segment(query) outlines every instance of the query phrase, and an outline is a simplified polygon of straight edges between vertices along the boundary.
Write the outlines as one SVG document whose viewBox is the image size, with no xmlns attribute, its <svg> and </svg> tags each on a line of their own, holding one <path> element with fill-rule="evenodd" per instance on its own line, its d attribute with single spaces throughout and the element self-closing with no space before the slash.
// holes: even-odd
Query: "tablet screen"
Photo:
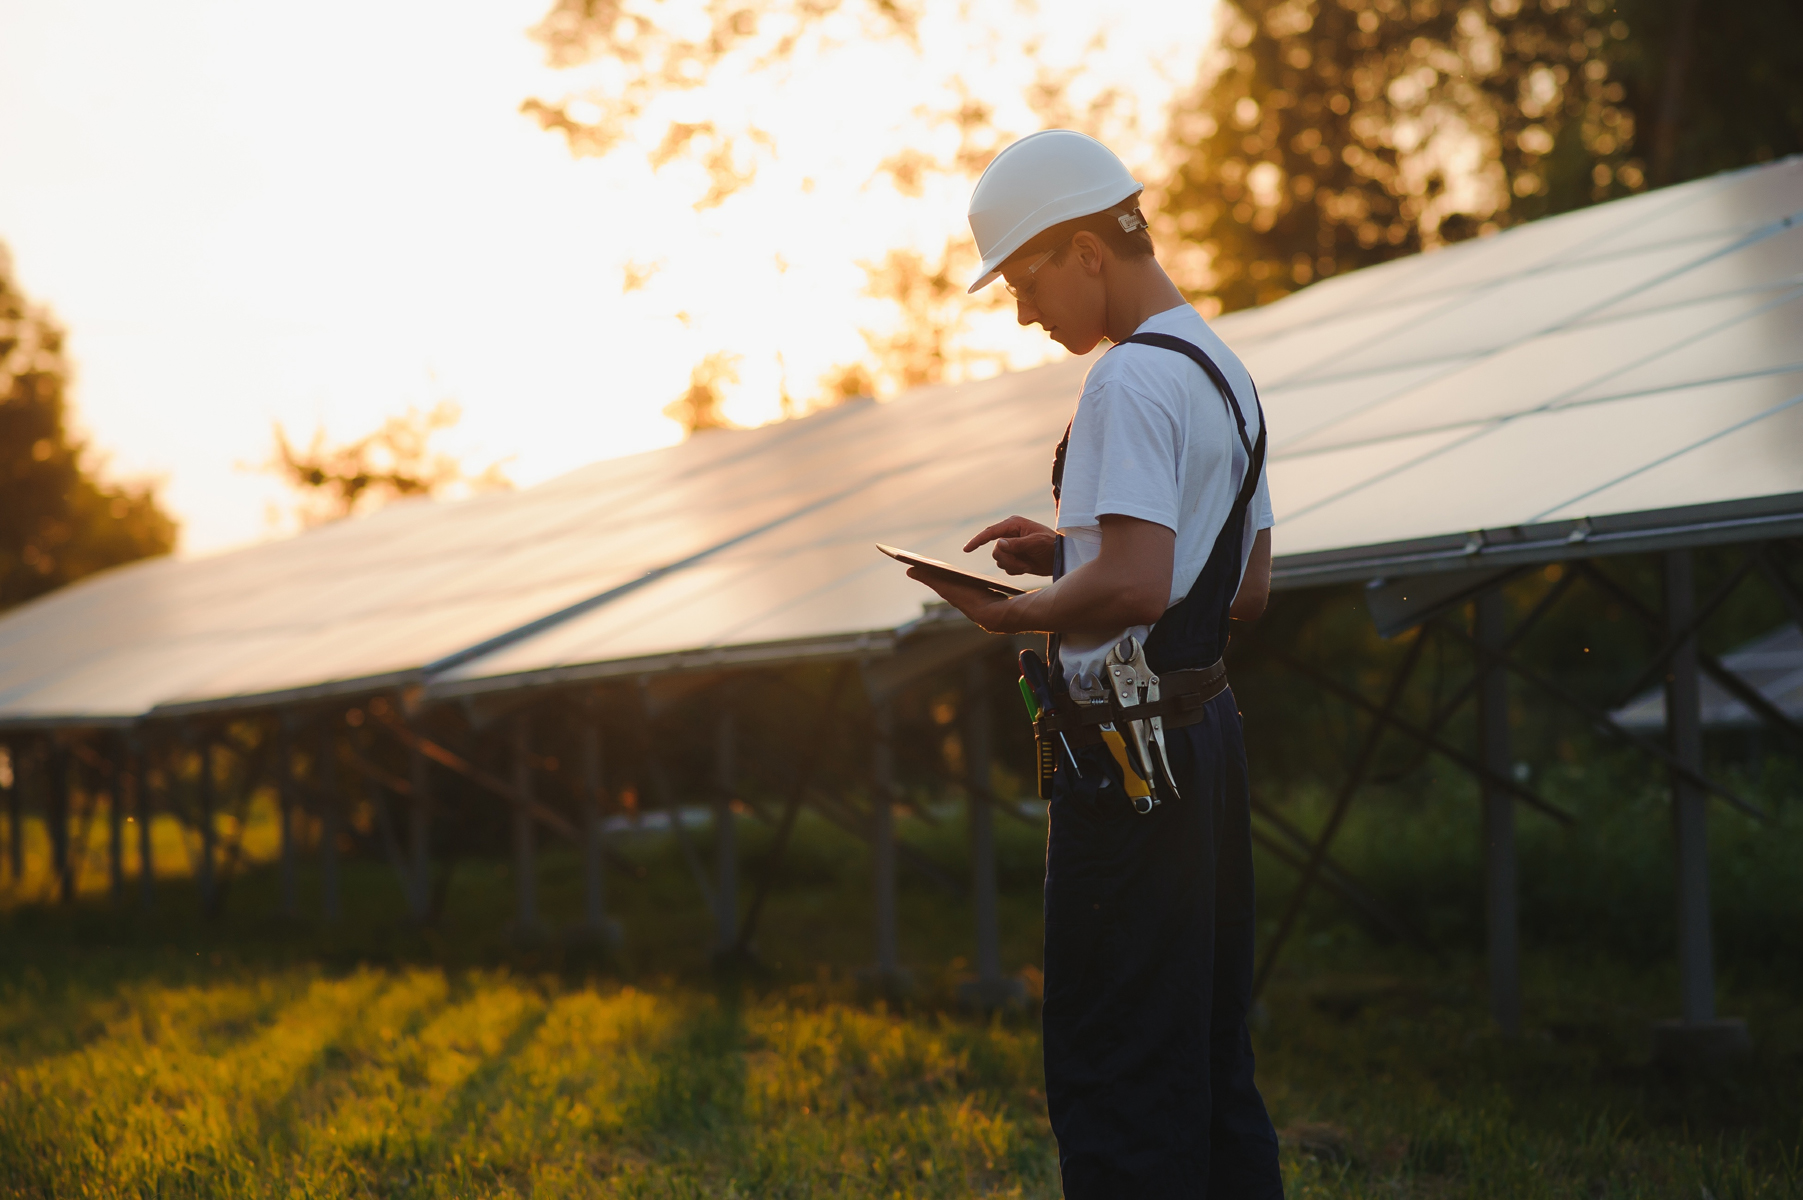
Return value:
<svg viewBox="0 0 1803 1200">
<path fill-rule="evenodd" d="M 957 568 L 941 561 L 879 543 L 875 546 L 882 553 L 909 566 L 920 568 L 942 577 L 947 577 L 983 588 L 1004 596 L 1022 595 L 1027 590 L 990 578 Z"/>
</svg>

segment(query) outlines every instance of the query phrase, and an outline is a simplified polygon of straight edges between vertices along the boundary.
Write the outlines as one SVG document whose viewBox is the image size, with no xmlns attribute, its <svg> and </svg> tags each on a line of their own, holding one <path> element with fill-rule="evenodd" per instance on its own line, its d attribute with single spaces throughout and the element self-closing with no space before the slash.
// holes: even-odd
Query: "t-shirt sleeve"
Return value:
<svg viewBox="0 0 1803 1200">
<path fill-rule="evenodd" d="M 1252 504 L 1255 516 L 1254 528 L 1258 530 L 1268 529 L 1274 527 L 1274 517 L 1269 487 L 1269 467 L 1267 462 L 1259 481 Z"/>
<path fill-rule="evenodd" d="M 1084 398 L 1072 438 L 1073 456 L 1080 446 L 1085 459 L 1080 473 L 1094 484 L 1082 489 L 1083 494 L 1067 496 L 1071 506 L 1060 514 L 1060 523 L 1076 526 L 1097 524 L 1102 514 L 1124 515 L 1156 523 L 1176 531 L 1181 504 L 1176 458 L 1181 432 L 1165 407 L 1116 381 L 1106 381 Z"/>
</svg>

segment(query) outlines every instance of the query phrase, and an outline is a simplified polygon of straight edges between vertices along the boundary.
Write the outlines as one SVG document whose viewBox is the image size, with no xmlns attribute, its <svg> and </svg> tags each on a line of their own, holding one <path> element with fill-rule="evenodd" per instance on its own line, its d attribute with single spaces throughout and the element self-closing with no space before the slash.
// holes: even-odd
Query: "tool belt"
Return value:
<svg viewBox="0 0 1803 1200">
<path fill-rule="evenodd" d="M 1054 709 L 1034 722 L 1035 734 L 1041 741 L 1061 733 L 1072 747 L 1104 743 L 1100 726 L 1159 717 L 1167 730 L 1200 722 L 1206 704 L 1228 688 L 1224 659 L 1207 667 L 1172 671 L 1158 675 L 1160 700 L 1124 707 L 1111 694 L 1104 702 L 1079 704 L 1060 688 L 1055 689 Z"/>
</svg>

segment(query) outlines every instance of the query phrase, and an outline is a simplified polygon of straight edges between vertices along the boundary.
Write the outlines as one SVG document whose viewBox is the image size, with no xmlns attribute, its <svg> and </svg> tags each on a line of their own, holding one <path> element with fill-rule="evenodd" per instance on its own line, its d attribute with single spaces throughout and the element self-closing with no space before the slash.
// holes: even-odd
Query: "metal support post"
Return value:
<svg viewBox="0 0 1803 1200">
<path fill-rule="evenodd" d="M 1671 658 L 1665 689 L 1667 731 L 1674 768 L 1669 774 L 1673 802 L 1681 1020 L 1655 1026 L 1656 1053 L 1667 1062 L 1690 1067 L 1712 1067 L 1750 1048 L 1745 1022 L 1716 1020 L 1707 850 L 1707 793 L 1694 784 L 1702 769 L 1701 704 L 1698 649 L 1694 625 L 1695 594 L 1693 553 L 1689 549 L 1668 551 L 1664 558 L 1665 619 L 1668 636 L 1683 636 Z"/>
<path fill-rule="evenodd" d="M 1513 1038 L 1521 1033 L 1519 893 L 1517 871 L 1515 799 L 1495 783 L 1512 771 L 1507 671 L 1500 657 L 1507 645 L 1506 602 L 1500 587 L 1481 592 L 1475 602 L 1475 633 L 1480 653 L 1478 691 L 1479 759 L 1490 777 L 1480 778 L 1484 848 L 1490 1005 L 1492 1016 L 1503 1035 Z"/>
<path fill-rule="evenodd" d="M 838 728 L 839 698 L 854 675 L 856 669 L 848 663 L 836 673 L 832 685 L 819 710 L 814 736 L 797 765 L 772 844 L 762 863 L 757 887 L 751 897 L 732 952 L 741 956 L 749 955 L 754 934 L 765 902 L 777 877 L 781 862 L 801 807 L 820 762 L 823 747 L 831 743 Z"/>
<path fill-rule="evenodd" d="M 202 737 L 199 748 L 199 781 L 198 786 L 201 847 L 198 876 L 198 884 L 203 910 L 208 917 L 213 915 L 216 891 L 214 875 L 217 833 L 215 818 L 216 796 L 213 743 L 210 737 Z"/>
<path fill-rule="evenodd" d="M 734 810 L 736 780 L 735 771 L 735 727 L 733 715 L 729 710 L 720 714 L 716 731 L 716 785 L 713 817 L 716 859 L 714 898 L 715 902 L 716 950 L 724 950 L 735 945 L 737 933 L 738 853 Z"/>
<path fill-rule="evenodd" d="M 46 817 L 50 835 L 53 870 L 58 881 L 60 897 L 63 903 L 72 903 L 75 897 L 75 869 L 71 853 L 70 821 L 71 805 L 71 766 L 67 748 L 52 745 L 49 752 L 49 793 L 46 806 Z"/>
<path fill-rule="evenodd" d="M 293 767 L 292 718 L 287 714 L 278 715 L 275 729 L 277 762 L 276 772 L 279 831 L 279 911 L 282 918 L 293 919 L 298 915 L 298 904 L 294 839 L 294 827 L 296 819 L 295 786 Z"/>
<path fill-rule="evenodd" d="M 123 756 L 116 753 L 103 783 L 107 796 L 108 818 L 108 847 L 109 895 L 115 905 L 122 904 L 125 893 L 124 858 L 124 807 Z"/>
<path fill-rule="evenodd" d="M 8 861 L 10 882 L 16 888 L 23 882 L 23 841 L 22 798 L 24 767 L 23 758 L 17 742 L 6 743 L 7 762 L 9 781 L 6 793 L 6 809 L 8 821 Z"/>
<path fill-rule="evenodd" d="M 1371 767 L 1385 731 L 1396 724 L 1395 713 L 1407 683 L 1420 659 L 1427 640 L 1424 632 L 1417 634 L 1390 681 L 1384 701 L 1373 709 L 1373 718 L 1346 778 L 1336 796 L 1326 824 L 1314 842 L 1298 884 L 1291 894 L 1274 933 L 1262 951 L 1253 986 L 1253 996 L 1260 995 L 1276 964 L 1279 952 L 1299 919 L 1308 893 L 1326 861 L 1328 851 L 1353 798 Z M 1312 677 L 1328 683 L 1327 677 L 1309 671 L 1295 660 L 1285 660 Z M 1367 703 L 1355 692 L 1348 690 L 1344 693 L 1362 706 Z"/>
<path fill-rule="evenodd" d="M 139 906 L 147 912 L 153 904 L 155 875 L 152 834 L 154 811 L 147 759 L 144 749 L 136 734 L 128 736 L 126 754 L 127 778 L 131 781 L 134 801 L 133 810 L 137 825 Z"/>
<path fill-rule="evenodd" d="M 342 804 L 339 788 L 337 750 L 334 725 L 335 717 L 329 716 L 321 723 L 314 781 L 321 825 L 320 846 L 322 916 L 326 924 L 335 924 L 342 918 L 342 908 L 338 844 Z"/>
<path fill-rule="evenodd" d="M 537 934 L 535 830 L 531 811 L 527 803 L 514 803 L 512 825 L 516 895 L 516 936 L 525 937 Z M 514 788 L 522 801 L 532 798 L 532 771 L 530 755 L 530 717 L 522 714 L 515 718 L 513 729 L 513 760 Z"/>
<path fill-rule="evenodd" d="M 966 767 L 976 945 L 976 978 L 959 987 L 961 999 L 977 1008 L 988 1009 L 1025 1001 L 1024 983 L 1003 975 L 1000 955 L 997 878 L 992 787 L 992 711 L 986 686 L 989 676 L 980 657 L 967 663 L 963 700 L 963 748 Z"/>
<path fill-rule="evenodd" d="M 872 714 L 875 737 L 871 770 L 872 844 L 876 958 L 875 968 L 867 974 L 867 982 L 886 995 L 905 991 L 908 981 L 899 964 L 897 921 L 896 852 L 893 820 L 894 775 L 892 738 L 893 714 L 888 697 L 875 701 Z"/>
<path fill-rule="evenodd" d="M 410 752 L 411 803 L 408 904 L 412 920 L 423 923 L 429 919 L 431 904 L 431 881 L 430 838 L 432 811 L 429 762 L 416 741 Z"/>
<path fill-rule="evenodd" d="M 1707 1022 L 1715 1017 L 1707 847 L 1707 797 L 1687 779 L 1676 775 L 1671 778 L 1677 871 L 1678 939 L 1682 1018 L 1689 1023 Z M 1694 631 L 1673 652 L 1666 684 L 1666 700 L 1671 753 L 1685 766 L 1698 773 L 1702 770 L 1701 710 L 1698 655 Z M 1671 551 L 1664 557 L 1667 631 L 1677 634 L 1690 625 L 1695 601 L 1692 553 L 1687 551 Z"/>
<path fill-rule="evenodd" d="M 620 939 L 619 927 L 607 917 L 605 890 L 605 839 L 603 821 L 604 774 L 600 730 L 593 713 L 585 713 L 581 733 L 583 800 L 584 925 L 589 934 L 607 944 L 616 944 Z"/>
</svg>

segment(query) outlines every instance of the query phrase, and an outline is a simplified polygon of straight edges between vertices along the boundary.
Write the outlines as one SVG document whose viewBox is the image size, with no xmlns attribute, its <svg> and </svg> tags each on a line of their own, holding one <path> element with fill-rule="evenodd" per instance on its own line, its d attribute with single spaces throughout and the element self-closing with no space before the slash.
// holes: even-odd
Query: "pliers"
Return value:
<svg viewBox="0 0 1803 1200">
<path fill-rule="evenodd" d="M 1111 649 L 1104 664 L 1110 690 L 1119 706 L 1124 709 L 1160 699 L 1159 679 L 1146 662 L 1143 645 L 1130 635 Z M 1134 769 L 1149 783 L 1155 783 L 1155 772 L 1161 770 L 1172 795 L 1180 797 L 1170 765 L 1161 717 L 1126 719 L 1126 742 Z M 1161 802 L 1154 786 L 1147 796 L 1135 799 L 1135 808 L 1144 815 Z"/>
</svg>

